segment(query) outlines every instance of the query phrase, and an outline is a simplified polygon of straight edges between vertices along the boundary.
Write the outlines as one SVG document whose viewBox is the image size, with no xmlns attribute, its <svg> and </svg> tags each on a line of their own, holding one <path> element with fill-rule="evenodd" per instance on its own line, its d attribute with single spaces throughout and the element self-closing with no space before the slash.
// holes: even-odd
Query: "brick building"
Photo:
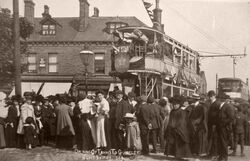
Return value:
<svg viewBox="0 0 250 161">
<path fill-rule="evenodd" d="M 94 53 L 94 55 L 90 57 L 87 69 L 89 73 L 87 79 L 88 89 L 90 93 L 99 89 L 108 90 L 110 86 L 110 83 L 116 83 L 121 81 L 117 78 L 113 77 L 109 75 L 112 67 L 111 59 L 113 42 L 117 39 L 112 33 L 116 28 L 128 26 L 147 26 L 135 17 L 105 17 L 99 16 L 99 10 L 94 8 L 94 16 L 89 16 L 89 4 L 87 0 L 79 0 L 79 17 L 54 17 L 50 14 L 48 5 L 44 5 L 44 12 L 41 17 L 34 17 L 35 3 L 31 0 L 24 0 L 25 6 L 24 15 L 34 26 L 34 31 L 27 40 L 28 44 L 28 54 L 23 58 L 22 63 L 27 64 L 27 70 L 23 71 L 21 78 L 22 82 L 22 92 L 29 91 L 37 91 L 41 88 L 41 94 L 47 95 L 66 92 L 73 89 L 79 93 L 85 92 L 85 74 L 84 76 L 85 67 L 80 57 L 80 51 L 90 51 Z"/>
</svg>

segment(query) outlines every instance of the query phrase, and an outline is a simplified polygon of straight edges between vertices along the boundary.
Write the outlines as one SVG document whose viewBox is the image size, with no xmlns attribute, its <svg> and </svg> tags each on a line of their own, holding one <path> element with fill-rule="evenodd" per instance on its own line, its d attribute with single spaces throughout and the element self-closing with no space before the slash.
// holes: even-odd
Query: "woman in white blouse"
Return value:
<svg viewBox="0 0 250 161">
<path fill-rule="evenodd" d="M 105 126 L 104 128 L 105 117 L 108 116 L 109 109 L 109 105 L 108 101 L 104 98 L 104 93 L 103 91 L 99 91 L 96 93 L 98 98 L 99 98 L 100 102 L 97 109 L 97 140 L 96 147 L 99 148 L 103 148 L 107 147 L 107 142 L 105 134 Z"/>
</svg>

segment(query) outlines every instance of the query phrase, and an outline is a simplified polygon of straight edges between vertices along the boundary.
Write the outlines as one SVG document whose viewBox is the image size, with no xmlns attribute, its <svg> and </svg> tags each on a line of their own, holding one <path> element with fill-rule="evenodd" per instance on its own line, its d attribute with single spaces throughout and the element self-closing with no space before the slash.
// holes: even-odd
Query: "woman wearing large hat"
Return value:
<svg viewBox="0 0 250 161">
<path fill-rule="evenodd" d="M 173 108 L 170 114 L 169 122 L 165 133 L 166 145 L 165 153 L 168 157 L 168 155 L 172 155 L 176 157 L 177 158 L 187 158 L 191 156 L 190 148 L 189 146 L 190 140 L 190 136 L 188 128 L 187 120 L 187 116 L 185 110 L 181 109 L 184 100 L 183 100 L 181 96 L 175 96 L 169 100 L 173 104 Z"/>
</svg>

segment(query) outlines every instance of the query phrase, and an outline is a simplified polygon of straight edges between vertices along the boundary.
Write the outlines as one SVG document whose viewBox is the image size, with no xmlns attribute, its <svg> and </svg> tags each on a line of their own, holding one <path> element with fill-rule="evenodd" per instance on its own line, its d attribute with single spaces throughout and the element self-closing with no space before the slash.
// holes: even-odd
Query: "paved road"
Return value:
<svg viewBox="0 0 250 161">
<path fill-rule="evenodd" d="M 89 154 L 82 154 L 82 153 L 63 150 L 55 149 L 56 148 L 47 147 L 43 146 L 45 147 L 38 147 L 31 150 L 17 149 L 8 149 L 8 148 L 0 150 L 0 161 L 80 161 L 91 160 L 95 161 L 98 160 L 103 161 L 107 161 L 120 160 L 129 161 L 133 160 L 136 161 L 167 160 L 174 160 L 170 158 L 166 158 L 162 153 L 153 154 L 150 154 L 150 156 L 143 156 L 139 155 L 136 157 L 127 157 L 123 158 L 119 157 L 115 157 L 114 155 L 110 156 L 106 156 L 98 157 L 94 155 Z M 245 152 L 246 156 L 242 157 L 238 154 L 237 156 L 233 157 L 229 157 L 229 161 L 246 161 L 250 160 L 250 147 L 246 147 Z M 198 161 L 198 159 L 192 158 L 191 161 Z M 200 161 L 207 161 L 204 159 L 200 159 Z"/>
</svg>

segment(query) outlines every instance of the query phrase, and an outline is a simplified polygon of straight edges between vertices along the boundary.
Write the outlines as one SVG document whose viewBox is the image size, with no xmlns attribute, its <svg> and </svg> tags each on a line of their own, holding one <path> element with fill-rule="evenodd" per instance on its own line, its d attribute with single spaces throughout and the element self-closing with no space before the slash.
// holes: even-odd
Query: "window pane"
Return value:
<svg viewBox="0 0 250 161">
<path fill-rule="evenodd" d="M 95 60 L 104 60 L 104 54 L 95 54 Z"/>
<path fill-rule="evenodd" d="M 104 74 L 105 72 L 105 62 L 104 58 L 105 54 L 103 53 L 95 53 L 95 73 Z"/>
<path fill-rule="evenodd" d="M 48 29 L 48 25 L 44 25 L 42 26 L 43 30 L 47 30 Z"/>
<path fill-rule="evenodd" d="M 55 29 L 55 25 L 50 25 L 50 29 L 53 30 Z"/>
<path fill-rule="evenodd" d="M 56 64 L 54 65 L 49 65 L 49 71 L 50 73 L 57 72 L 57 65 Z"/>
<path fill-rule="evenodd" d="M 28 67 L 29 72 L 32 71 L 36 71 L 36 65 L 34 64 L 29 64 Z"/>
<path fill-rule="evenodd" d="M 195 69 L 195 57 L 191 55 L 190 56 L 190 67 L 191 69 Z"/>
<path fill-rule="evenodd" d="M 57 54 L 49 54 L 49 63 L 57 63 Z"/>
<path fill-rule="evenodd" d="M 32 54 L 33 55 L 29 55 L 28 58 L 28 63 L 36 63 L 36 56 Z"/>
</svg>

